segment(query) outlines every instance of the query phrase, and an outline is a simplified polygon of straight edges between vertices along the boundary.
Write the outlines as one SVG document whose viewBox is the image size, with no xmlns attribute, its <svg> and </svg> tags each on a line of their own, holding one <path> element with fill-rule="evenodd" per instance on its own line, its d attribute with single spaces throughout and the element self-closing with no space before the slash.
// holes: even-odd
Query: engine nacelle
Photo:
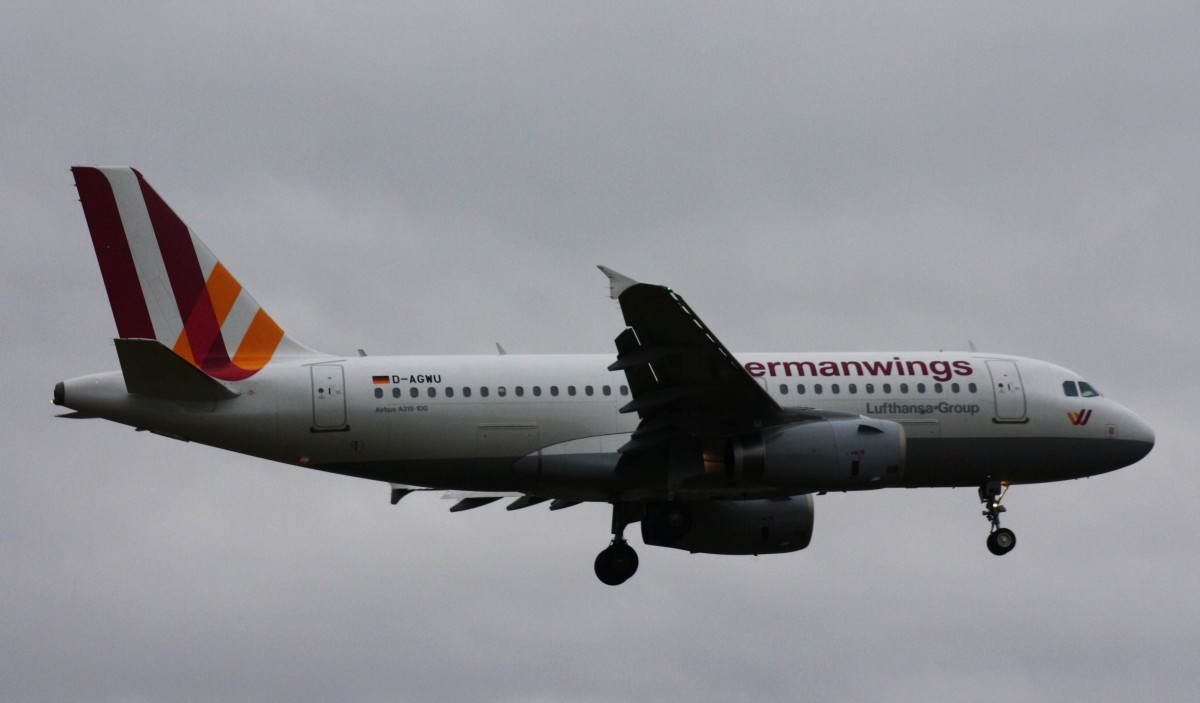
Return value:
<svg viewBox="0 0 1200 703">
<path fill-rule="evenodd" d="M 670 547 L 696 553 L 751 555 L 799 551 L 809 545 L 813 533 L 814 511 L 812 494 L 782 499 L 730 500 L 712 500 L 683 503 L 670 503 L 648 506 L 648 513 L 642 524 L 643 542 L 648 545 Z M 687 510 L 688 529 L 680 536 L 664 534 L 657 526 L 661 523 L 655 511 Z"/>
<path fill-rule="evenodd" d="M 767 429 L 760 434 L 738 438 L 728 445 L 736 475 L 771 486 L 800 491 L 852 490 L 893 485 L 902 477 L 906 451 L 905 435 L 902 425 L 892 421 L 866 418 L 840 418 L 806 422 Z"/>
</svg>

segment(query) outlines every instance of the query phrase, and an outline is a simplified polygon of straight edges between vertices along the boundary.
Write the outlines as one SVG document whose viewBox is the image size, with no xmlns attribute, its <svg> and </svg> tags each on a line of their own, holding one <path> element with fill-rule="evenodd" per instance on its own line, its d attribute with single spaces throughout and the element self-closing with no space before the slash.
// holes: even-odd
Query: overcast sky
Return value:
<svg viewBox="0 0 1200 703">
<path fill-rule="evenodd" d="M 1195 3 L 766 4 L 406 4 L 394 9 L 241 3 L 210 9 L 152 2 L 114 11 L 99 4 L 8 1 L 0 27 L 0 290 L 4 301 L 0 343 L 9 383 L 0 413 L 0 699 L 32 701 L 735 700 L 1193 700 L 1200 683 L 1200 580 L 1196 417 L 1200 167 L 1200 8 Z M 1137 466 L 1084 481 L 1012 488 L 1005 521 L 1021 542 L 1005 559 L 990 556 L 974 489 L 893 491 L 819 497 L 812 547 L 792 555 L 723 558 L 640 546 L 640 573 L 618 589 L 597 582 L 591 560 L 609 541 L 607 505 L 507 513 L 499 505 L 453 516 L 435 493 L 389 505 L 386 485 L 296 469 L 149 435 L 103 421 L 58 420 L 49 401 L 56 380 L 116 368 L 111 315 L 68 169 L 73 164 L 135 165 L 294 338 L 329 353 L 491 353 L 499 340 L 512 352 L 610 352 L 622 320 L 596 264 L 676 288 L 733 351 L 982 349 L 1050 360 L 1075 370 L 1154 426 L 1158 447 Z"/>
</svg>

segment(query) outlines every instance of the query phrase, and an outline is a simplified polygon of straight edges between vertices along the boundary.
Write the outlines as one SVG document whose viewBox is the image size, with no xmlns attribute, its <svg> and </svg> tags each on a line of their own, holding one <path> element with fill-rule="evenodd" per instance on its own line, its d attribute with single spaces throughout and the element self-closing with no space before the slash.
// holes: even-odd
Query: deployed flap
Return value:
<svg viewBox="0 0 1200 703">
<path fill-rule="evenodd" d="M 213 401 L 229 399 L 238 396 L 238 392 L 200 370 L 157 340 L 149 339 L 120 339 L 114 339 L 127 390 L 130 394 L 173 400 L 196 401 Z"/>
</svg>

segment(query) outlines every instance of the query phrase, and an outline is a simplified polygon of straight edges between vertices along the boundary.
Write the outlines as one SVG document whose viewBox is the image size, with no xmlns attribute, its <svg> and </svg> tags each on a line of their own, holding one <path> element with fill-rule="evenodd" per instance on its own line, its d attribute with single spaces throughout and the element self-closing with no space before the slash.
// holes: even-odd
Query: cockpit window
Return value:
<svg viewBox="0 0 1200 703">
<path fill-rule="evenodd" d="M 1082 397 L 1097 397 L 1101 395 L 1099 392 L 1094 389 L 1091 385 L 1086 382 L 1080 381 L 1079 383 L 1080 393 Z"/>
<path fill-rule="evenodd" d="M 1078 397 L 1078 390 L 1075 381 L 1066 381 L 1062 383 L 1064 392 L 1067 397 Z"/>
</svg>

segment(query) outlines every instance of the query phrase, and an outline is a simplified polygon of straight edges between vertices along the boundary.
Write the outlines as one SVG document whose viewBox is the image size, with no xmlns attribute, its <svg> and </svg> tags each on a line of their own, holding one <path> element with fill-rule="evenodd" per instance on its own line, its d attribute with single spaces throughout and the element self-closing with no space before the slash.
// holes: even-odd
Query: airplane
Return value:
<svg viewBox="0 0 1200 703">
<path fill-rule="evenodd" d="M 551 511 L 590 501 L 612 504 L 611 541 L 594 560 L 595 575 L 606 585 L 620 585 L 638 569 L 638 555 L 623 536 L 627 526 L 640 522 L 643 544 L 703 553 L 754 555 L 800 551 L 811 544 L 815 495 L 893 487 L 976 487 L 990 527 L 986 547 L 997 556 L 1013 550 L 1016 534 L 999 523 L 1008 486 L 1088 477 L 1132 465 L 1150 453 L 1156 439 L 1149 425 L 1067 368 L 1031 358 L 977 352 L 731 353 L 673 288 L 638 282 L 601 266 L 622 313 L 614 354 L 518 355 L 435 356 L 338 356 L 316 352 L 290 338 L 134 168 L 73 167 L 74 178 L 117 328 L 115 344 L 120 370 L 61 381 L 53 389 L 53 404 L 72 410 L 62 417 L 101 418 L 155 433 L 300 467 L 384 482 L 394 505 L 412 491 L 437 490 L 458 499 L 451 512 L 477 508 L 508 496 L 510 511 L 550 501 Z"/>
</svg>

